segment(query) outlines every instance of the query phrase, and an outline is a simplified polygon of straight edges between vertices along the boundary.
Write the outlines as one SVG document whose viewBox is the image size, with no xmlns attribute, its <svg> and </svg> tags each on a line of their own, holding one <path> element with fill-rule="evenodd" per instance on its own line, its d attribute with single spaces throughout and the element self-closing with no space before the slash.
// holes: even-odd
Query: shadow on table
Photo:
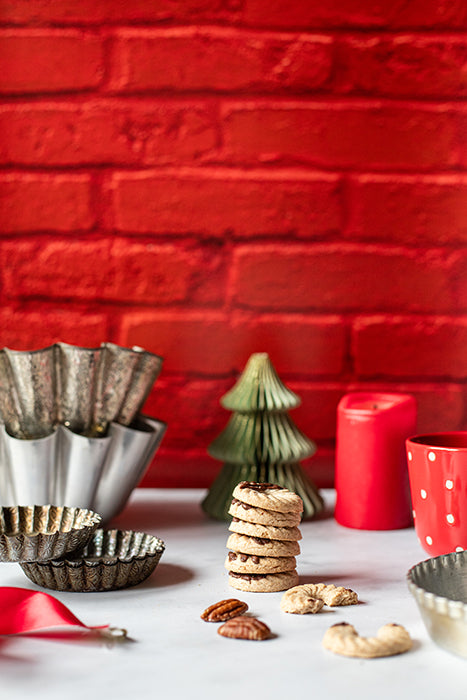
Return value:
<svg viewBox="0 0 467 700">
<path fill-rule="evenodd" d="M 135 529 L 139 530 L 154 529 L 160 526 L 167 528 L 174 528 L 213 522 L 203 512 L 199 503 L 190 500 L 170 501 L 165 502 L 161 501 L 155 502 L 141 498 L 137 501 L 129 503 L 119 516 L 113 519 L 107 527 L 116 527 L 122 529 Z"/>
<path fill-rule="evenodd" d="M 174 585 L 178 585 L 194 578 L 194 573 L 188 568 L 168 563 L 166 564 L 160 563 L 157 567 L 154 573 L 137 587 L 138 589 L 151 588 L 161 588 Z"/>
<path fill-rule="evenodd" d="M 0 668 L 5 667 L 10 671 L 15 668 L 20 672 L 22 666 L 26 666 L 37 665 L 37 660 L 29 656 L 21 656 L 18 654 L 14 654 L 7 650 L 11 640 L 4 639 L 0 644 Z"/>
</svg>

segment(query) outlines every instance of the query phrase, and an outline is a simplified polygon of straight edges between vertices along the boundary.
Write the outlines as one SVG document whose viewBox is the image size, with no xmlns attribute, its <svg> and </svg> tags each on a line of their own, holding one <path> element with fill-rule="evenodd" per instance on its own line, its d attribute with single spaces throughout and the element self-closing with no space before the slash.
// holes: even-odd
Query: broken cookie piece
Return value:
<svg viewBox="0 0 467 700">
<path fill-rule="evenodd" d="M 358 596 L 353 590 L 342 587 L 337 587 L 333 584 L 317 583 L 319 584 L 302 584 L 289 589 L 283 596 L 280 605 L 282 610 L 289 613 L 298 614 L 316 613 L 325 605 L 332 607 L 337 606 L 352 605 L 358 603 Z M 317 604 L 318 600 L 322 605 Z"/>
</svg>

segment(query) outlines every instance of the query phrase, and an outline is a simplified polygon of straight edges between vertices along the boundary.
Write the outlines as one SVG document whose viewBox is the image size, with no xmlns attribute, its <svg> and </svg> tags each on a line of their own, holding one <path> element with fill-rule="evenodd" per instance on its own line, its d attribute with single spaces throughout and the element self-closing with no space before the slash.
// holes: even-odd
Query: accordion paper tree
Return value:
<svg viewBox="0 0 467 700">
<path fill-rule="evenodd" d="M 300 398 L 282 383 L 266 353 L 254 353 L 249 359 L 243 373 L 234 387 L 221 398 L 221 405 L 234 413 L 226 427 L 207 449 L 210 455 L 224 462 L 224 466 L 212 485 L 202 504 L 203 510 L 212 517 L 223 520 L 230 520 L 228 513 L 234 488 L 241 480 L 276 483 L 300 495 L 304 504 L 303 517 L 312 517 L 323 509 L 323 501 L 317 489 L 304 473 L 299 462 L 315 453 L 316 447 L 291 421 L 287 412 L 300 404 Z"/>
</svg>

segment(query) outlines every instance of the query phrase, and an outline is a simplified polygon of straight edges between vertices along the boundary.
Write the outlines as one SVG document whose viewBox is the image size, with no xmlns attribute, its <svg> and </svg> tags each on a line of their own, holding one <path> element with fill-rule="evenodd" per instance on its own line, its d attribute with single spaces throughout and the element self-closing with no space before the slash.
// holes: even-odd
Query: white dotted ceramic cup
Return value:
<svg viewBox="0 0 467 700">
<path fill-rule="evenodd" d="M 458 431 L 415 436 L 406 440 L 406 447 L 415 529 L 422 547 L 432 556 L 467 549 L 467 431 Z"/>
</svg>

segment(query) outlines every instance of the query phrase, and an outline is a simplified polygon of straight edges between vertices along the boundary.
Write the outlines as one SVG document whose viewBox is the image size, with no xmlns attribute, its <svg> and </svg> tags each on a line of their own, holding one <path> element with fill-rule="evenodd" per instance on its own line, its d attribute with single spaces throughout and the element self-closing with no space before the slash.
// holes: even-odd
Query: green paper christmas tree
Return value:
<svg viewBox="0 0 467 700">
<path fill-rule="evenodd" d="M 317 489 L 304 473 L 299 463 L 303 459 L 312 455 L 316 450 L 316 445 L 297 428 L 289 417 L 288 411 L 300 405 L 300 398 L 282 383 L 273 366 L 267 353 L 255 353 L 250 357 L 244 370 L 235 386 L 221 398 L 221 405 L 234 413 L 226 427 L 210 445 L 208 451 L 211 456 L 225 463 L 202 503 L 203 510 L 212 517 L 222 520 L 230 521 L 228 511 L 231 503 L 233 489 L 241 480 L 276 483 L 300 495 L 304 504 L 303 518 L 311 518 L 323 509 L 323 501 Z"/>
</svg>

